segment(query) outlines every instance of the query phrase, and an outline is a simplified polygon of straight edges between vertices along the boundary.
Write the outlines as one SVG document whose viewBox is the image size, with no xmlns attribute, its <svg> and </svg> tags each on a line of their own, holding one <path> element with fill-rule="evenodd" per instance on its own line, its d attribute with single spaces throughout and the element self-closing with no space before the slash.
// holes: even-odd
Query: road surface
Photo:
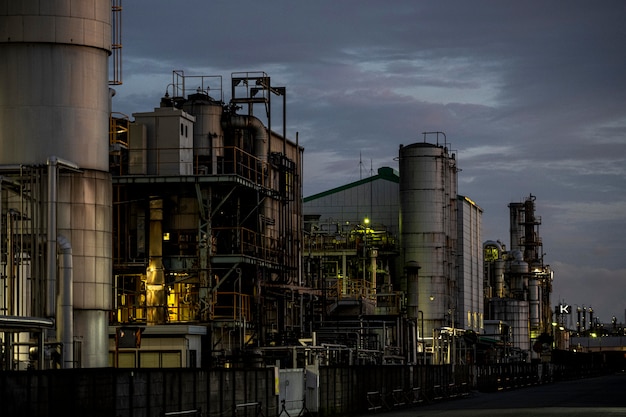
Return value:
<svg viewBox="0 0 626 417">
<path fill-rule="evenodd" d="M 455 417 L 516 416 L 533 417 L 556 416 L 578 417 L 617 416 L 626 417 L 626 373 L 613 375 L 553 383 L 522 388 L 514 390 L 489 393 L 471 393 L 469 397 L 377 413 L 377 417 Z"/>
</svg>

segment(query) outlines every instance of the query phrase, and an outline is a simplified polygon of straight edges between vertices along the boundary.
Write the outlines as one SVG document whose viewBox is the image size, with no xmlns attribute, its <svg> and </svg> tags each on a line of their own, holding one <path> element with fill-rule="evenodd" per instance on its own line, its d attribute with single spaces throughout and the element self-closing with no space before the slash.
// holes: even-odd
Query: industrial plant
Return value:
<svg viewBox="0 0 626 417">
<path fill-rule="evenodd" d="M 83 368 L 222 368 L 275 366 L 298 369 L 310 365 L 412 365 L 548 362 L 555 343 L 554 322 L 563 324 L 563 317 L 554 313 L 551 299 L 553 272 L 545 262 L 534 195 L 510 204 L 509 244 L 481 235 L 483 209 L 468 196 L 458 195 L 457 154 L 443 132 L 428 132 L 398 150 L 399 168 L 381 167 L 376 174 L 308 197 L 302 196 L 304 149 L 297 138 L 287 138 L 287 89 L 262 71 L 235 72 L 226 77 L 173 71 L 159 103 L 128 115 L 114 112 L 114 86 L 121 84 L 119 1 L 95 1 L 71 8 L 32 1 L 12 2 L 0 0 L 0 48 L 3 58 L 0 68 L 0 252 L 0 333 L 3 370 Z M 569 349 L 567 337 L 562 335 L 558 348 Z"/>
<path fill-rule="evenodd" d="M 592 370 L 623 366 L 623 327 L 615 318 L 609 329 L 594 321 L 592 308 L 552 302 L 553 272 L 545 262 L 537 197 L 531 194 L 509 203 L 509 241 L 482 235 L 483 208 L 469 196 L 459 194 L 458 153 L 443 131 L 425 132 L 397 150 L 398 168 L 385 166 L 355 181 L 304 197 L 303 147 L 298 136 L 287 137 L 288 88 L 263 71 L 239 71 L 228 75 L 190 74 L 178 69 L 164 75 L 162 94 L 151 106 L 126 114 L 115 111 L 115 87 L 122 84 L 121 0 L 16 1 L 0 0 L 0 323 L 0 402 L 8 415 L 172 416 L 177 415 L 247 417 L 291 415 L 346 415 L 465 396 L 472 389 L 494 391 L 592 374 Z M 606 335 L 620 335 L 614 347 Z"/>
</svg>

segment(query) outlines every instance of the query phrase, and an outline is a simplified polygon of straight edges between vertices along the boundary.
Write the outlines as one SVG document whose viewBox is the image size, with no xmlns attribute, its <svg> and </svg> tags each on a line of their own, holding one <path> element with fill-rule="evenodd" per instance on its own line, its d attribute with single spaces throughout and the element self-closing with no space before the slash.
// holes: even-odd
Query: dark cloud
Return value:
<svg viewBox="0 0 626 417">
<path fill-rule="evenodd" d="M 289 0 L 258 1 L 154 0 L 127 0 L 123 6 L 123 85 L 118 87 L 113 109 L 129 114 L 155 108 L 172 78 L 172 71 L 180 69 L 191 75 L 223 75 L 225 97 L 228 101 L 230 74 L 235 71 L 266 71 L 274 84 L 287 86 L 287 134 L 305 147 L 304 192 L 309 195 L 354 181 L 383 166 L 397 167 L 398 146 L 424 140 L 423 131 L 443 131 L 459 162 L 459 192 L 470 197 L 484 209 L 483 238 L 508 242 L 508 204 L 535 194 L 547 262 L 555 269 L 555 298 L 580 305 L 593 303 L 600 317 L 615 315 L 624 322 L 626 278 L 624 261 L 626 221 L 626 64 L 624 57 L 626 5 L 622 0 L 591 2 L 584 0 L 544 2 L 461 1 L 416 2 L 407 0 L 388 3 L 371 0 L 296 2 Z"/>
</svg>

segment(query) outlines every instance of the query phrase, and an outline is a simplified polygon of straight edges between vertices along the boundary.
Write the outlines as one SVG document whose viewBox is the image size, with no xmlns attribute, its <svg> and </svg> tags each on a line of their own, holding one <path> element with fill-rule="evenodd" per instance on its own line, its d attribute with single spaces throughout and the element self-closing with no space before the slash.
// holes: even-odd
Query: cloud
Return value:
<svg viewBox="0 0 626 417">
<path fill-rule="evenodd" d="M 558 272 L 558 278 L 554 279 L 552 300 L 554 305 L 562 301 L 570 305 L 592 307 L 601 322 L 608 323 L 614 315 L 620 323 L 626 323 L 626 288 L 623 284 L 626 279 L 626 269 L 594 268 L 557 262 L 550 266 Z M 589 291 L 588 288 L 605 288 L 609 291 Z"/>
<path fill-rule="evenodd" d="M 421 132 L 444 131 L 448 148 L 456 153 L 459 169 L 459 193 L 472 198 L 483 210 L 483 239 L 505 239 L 509 237 L 508 203 L 536 194 L 537 214 L 543 217 L 540 231 L 549 262 L 567 269 L 555 272 L 555 284 L 561 279 L 572 281 L 578 269 L 597 274 L 599 270 L 620 271 L 626 268 L 625 208 L 626 192 L 626 62 L 624 58 L 626 6 L 622 0 L 554 2 L 509 2 L 449 0 L 438 2 L 395 1 L 392 7 L 382 7 L 379 0 L 360 0 L 300 2 L 277 0 L 268 3 L 255 1 L 197 0 L 134 0 L 123 5 L 123 85 L 115 88 L 114 109 L 126 113 L 149 111 L 156 106 L 172 78 L 172 70 L 181 69 L 188 75 L 223 75 L 224 100 L 230 100 L 230 73 L 238 71 L 266 71 L 274 84 L 287 87 L 287 135 L 304 147 L 304 194 L 309 195 L 355 181 L 382 166 L 397 167 L 398 146 L 432 139 Z M 624 289 L 626 284 L 612 277 L 616 291 L 607 291 L 590 280 L 577 280 L 582 297 L 594 298 Z M 273 116 L 273 128 L 282 124 L 281 116 Z"/>
</svg>

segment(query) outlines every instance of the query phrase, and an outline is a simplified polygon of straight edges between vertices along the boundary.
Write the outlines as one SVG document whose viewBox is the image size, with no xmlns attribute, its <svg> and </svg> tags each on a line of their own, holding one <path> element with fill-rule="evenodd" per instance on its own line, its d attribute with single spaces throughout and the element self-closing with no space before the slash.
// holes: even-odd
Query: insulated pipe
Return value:
<svg viewBox="0 0 626 417">
<path fill-rule="evenodd" d="M 72 249 L 71 244 L 68 239 L 60 234 L 57 239 L 59 252 L 62 256 L 62 263 L 59 269 L 61 277 L 59 284 L 59 308 L 57 312 L 57 340 L 62 341 L 62 368 L 73 368 L 74 361 L 73 354 L 73 272 Z"/>
<path fill-rule="evenodd" d="M 17 329 L 35 329 L 52 328 L 54 325 L 54 320 L 45 318 L 35 317 L 29 317 L 10 315 L 0 315 L 0 327 L 6 328 Z"/>
<path fill-rule="evenodd" d="M 232 115 L 223 124 L 223 128 L 232 127 L 230 128 L 247 129 L 252 131 L 255 139 L 254 152 L 255 157 L 256 157 L 263 162 L 267 162 L 268 150 L 267 152 L 268 142 L 268 133 L 266 128 L 258 118 L 250 115 Z"/>
<path fill-rule="evenodd" d="M 77 165 L 71 162 L 52 156 L 47 159 L 48 173 L 48 191 L 47 236 L 47 261 L 46 312 L 46 317 L 54 317 L 56 314 L 56 262 L 57 238 L 57 206 L 58 184 L 58 166 L 61 165 L 73 169 L 80 169 Z"/>
<path fill-rule="evenodd" d="M 224 129 L 228 128 L 245 129 L 252 132 L 254 139 L 254 155 L 260 162 L 260 166 L 256 168 L 259 171 L 262 185 L 266 185 L 266 167 L 268 156 L 268 152 L 269 142 L 267 129 L 259 119 L 250 115 L 232 115 L 221 124 Z M 271 199 L 265 198 L 262 205 L 261 212 L 261 216 L 271 217 Z M 262 246 L 264 250 L 271 245 L 269 241 L 272 237 L 266 230 L 267 224 L 262 220 L 260 226 L 262 234 L 266 235 L 266 240 Z"/>
</svg>

